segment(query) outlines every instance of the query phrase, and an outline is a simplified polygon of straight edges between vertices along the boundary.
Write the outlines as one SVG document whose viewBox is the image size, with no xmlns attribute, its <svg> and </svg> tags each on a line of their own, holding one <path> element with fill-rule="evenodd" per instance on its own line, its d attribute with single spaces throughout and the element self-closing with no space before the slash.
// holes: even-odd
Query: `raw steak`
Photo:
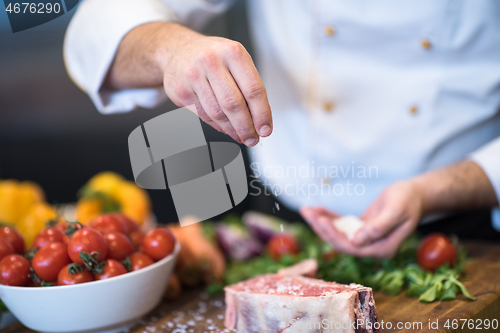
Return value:
<svg viewBox="0 0 500 333">
<path fill-rule="evenodd" d="M 225 326 L 240 333 L 255 332 L 278 333 L 307 332 L 345 332 L 364 333 L 379 332 L 379 325 L 375 309 L 375 304 L 371 288 L 366 287 L 356 284 L 344 285 L 305 277 L 274 274 L 267 274 L 229 286 L 225 287 L 226 307 Z"/>
</svg>

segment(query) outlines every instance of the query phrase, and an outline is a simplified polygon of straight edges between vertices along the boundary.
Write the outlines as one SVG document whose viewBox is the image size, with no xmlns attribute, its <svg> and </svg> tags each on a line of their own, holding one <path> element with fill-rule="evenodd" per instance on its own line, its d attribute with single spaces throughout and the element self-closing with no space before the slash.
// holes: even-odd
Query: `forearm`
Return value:
<svg viewBox="0 0 500 333">
<path fill-rule="evenodd" d="M 422 211 L 423 215 L 439 212 L 457 210 L 487 208 L 498 205 L 498 200 L 491 184 L 488 178 L 481 168 L 475 163 L 469 160 L 465 160 L 450 166 L 423 174 L 409 181 L 416 186 L 422 201 Z"/>
<path fill-rule="evenodd" d="M 163 85 L 163 81 L 165 66 L 174 52 L 173 50 L 181 43 L 187 43 L 194 38 L 198 38 L 202 35 L 194 31 L 175 23 L 165 22 L 154 22 L 141 25 L 133 29 L 124 37 L 119 46 L 112 64 L 109 70 L 103 86 L 109 89 L 151 88 L 155 87 L 159 87 Z"/>
</svg>

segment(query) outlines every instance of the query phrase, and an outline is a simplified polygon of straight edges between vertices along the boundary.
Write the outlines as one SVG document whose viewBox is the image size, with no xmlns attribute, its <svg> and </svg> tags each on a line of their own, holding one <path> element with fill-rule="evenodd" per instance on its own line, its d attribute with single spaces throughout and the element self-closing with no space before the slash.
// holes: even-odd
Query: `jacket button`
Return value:
<svg viewBox="0 0 500 333">
<path fill-rule="evenodd" d="M 334 27 L 329 25 L 325 27 L 325 34 L 328 36 L 333 36 L 335 33 L 336 32 Z"/>
<path fill-rule="evenodd" d="M 410 107 L 410 113 L 414 115 L 416 115 L 418 112 L 418 107 L 414 105 Z"/>
<path fill-rule="evenodd" d="M 329 101 L 325 101 L 323 104 L 323 110 L 326 112 L 330 112 L 334 109 L 334 105 L 333 103 Z"/>
<path fill-rule="evenodd" d="M 422 48 L 426 49 L 426 50 L 431 48 L 432 44 L 431 43 L 428 39 L 423 39 L 421 42 L 421 44 Z"/>
</svg>

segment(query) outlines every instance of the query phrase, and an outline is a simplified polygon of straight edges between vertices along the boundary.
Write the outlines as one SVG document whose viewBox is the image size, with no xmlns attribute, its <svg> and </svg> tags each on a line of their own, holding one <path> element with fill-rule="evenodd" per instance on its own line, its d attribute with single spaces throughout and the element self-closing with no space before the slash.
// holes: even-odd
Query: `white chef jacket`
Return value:
<svg viewBox="0 0 500 333">
<path fill-rule="evenodd" d="M 274 133 L 250 150 L 254 174 L 286 204 L 295 210 L 304 205 L 322 205 L 340 214 L 361 214 L 386 186 L 394 182 L 468 158 L 481 165 L 500 199 L 500 1 L 494 0 L 358 0 L 340 1 L 318 0 L 249 0 L 248 4 L 250 28 L 255 45 L 257 66 L 267 90 L 273 114 Z M 175 21 L 197 29 L 210 17 L 227 9 L 231 0 L 86 0 L 79 7 L 67 31 L 64 47 L 65 64 L 73 80 L 89 95 L 101 113 L 128 112 L 137 107 L 154 107 L 167 98 L 163 89 L 132 89 L 115 92 L 105 91 L 101 86 L 121 39 L 131 29 L 143 23 L 155 21 Z M 497 208 L 493 214 L 495 227 L 500 230 L 500 214 Z M 251 196 L 259 193 L 252 180 L 249 189 Z"/>
</svg>

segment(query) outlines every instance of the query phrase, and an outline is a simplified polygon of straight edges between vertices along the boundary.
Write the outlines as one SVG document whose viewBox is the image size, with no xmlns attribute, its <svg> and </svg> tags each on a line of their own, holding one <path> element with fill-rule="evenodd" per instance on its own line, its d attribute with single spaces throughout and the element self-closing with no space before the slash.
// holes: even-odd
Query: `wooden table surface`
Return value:
<svg viewBox="0 0 500 333">
<path fill-rule="evenodd" d="M 465 242 L 469 256 L 474 259 L 466 268 L 466 272 L 470 279 L 464 282 L 471 294 L 477 297 L 477 301 L 469 301 L 461 294 L 456 300 L 426 304 L 420 303 L 414 298 L 408 298 L 402 293 L 394 298 L 380 293 L 375 293 L 375 299 L 379 320 L 384 323 L 382 332 L 467 332 L 471 331 L 486 332 L 500 332 L 500 244 L 481 242 Z M 211 297 L 199 290 L 185 292 L 176 302 L 164 302 L 151 313 L 142 320 L 141 324 L 130 331 L 130 333 L 169 332 L 179 333 L 184 332 L 231 332 L 224 329 L 223 321 L 225 308 L 222 295 Z M 0 331 L 0 333 L 29 333 L 33 332 L 18 323 Z M 497 329 L 485 329 L 484 319 L 495 320 L 498 325 Z M 450 328 L 444 327 L 448 320 Z M 454 323 L 459 328 L 453 329 Z M 478 330 L 480 322 L 482 329 Z M 433 327 L 428 327 L 431 322 Z M 398 324 L 403 329 L 398 329 Z M 469 325 L 474 329 L 469 329 Z"/>
</svg>

